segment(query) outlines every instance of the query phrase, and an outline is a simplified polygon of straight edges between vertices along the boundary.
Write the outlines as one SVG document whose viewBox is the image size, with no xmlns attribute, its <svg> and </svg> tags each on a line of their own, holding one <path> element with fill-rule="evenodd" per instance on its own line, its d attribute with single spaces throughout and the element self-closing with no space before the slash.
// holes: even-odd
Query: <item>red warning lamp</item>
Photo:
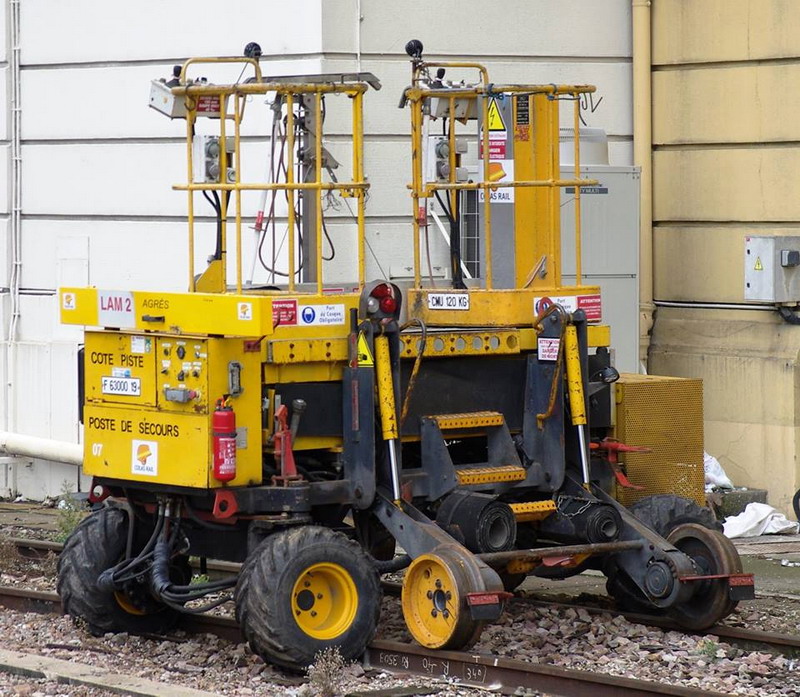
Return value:
<svg viewBox="0 0 800 697">
<path fill-rule="evenodd" d="M 362 297 L 362 311 L 366 311 L 366 315 L 370 316 L 374 319 L 389 318 L 394 318 L 399 313 L 401 298 L 399 289 L 395 285 L 385 282 L 376 282 L 367 286 Z"/>
</svg>

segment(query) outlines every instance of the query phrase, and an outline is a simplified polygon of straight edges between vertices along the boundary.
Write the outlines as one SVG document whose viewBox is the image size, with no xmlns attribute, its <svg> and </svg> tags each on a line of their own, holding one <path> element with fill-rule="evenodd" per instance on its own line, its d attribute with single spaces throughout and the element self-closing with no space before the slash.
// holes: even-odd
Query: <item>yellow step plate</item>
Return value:
<svg viewBox="0 0 800 697">
<path fill-rule="evenodd" d="M 489 411 L 484 411 L 480 412 L 436 415 L 429 417 L 436 422 L 440 429 L 445 430 L 499 426 L 504 423 L 504 418 L 501 413 Z"/>
<path fill-rule="evenodd" d="M 550 500 L 544 500 L 546 501 L 515 503 L 509 504 L 518 522 L 531 522 L 545 519 L 554 512 L 556 511 L 556 505 L 554 501 Z"/>
<path fill-rule="evenodd" d="M 492 467 L 478 467 L 457 469 L 456 474 L 460 485 L 469 485 L 516 481 L 521 481 L 525 479 L 527 475 L 527 471 L 522 467 L 511 465 L 506 466 Z"/>
</svg>

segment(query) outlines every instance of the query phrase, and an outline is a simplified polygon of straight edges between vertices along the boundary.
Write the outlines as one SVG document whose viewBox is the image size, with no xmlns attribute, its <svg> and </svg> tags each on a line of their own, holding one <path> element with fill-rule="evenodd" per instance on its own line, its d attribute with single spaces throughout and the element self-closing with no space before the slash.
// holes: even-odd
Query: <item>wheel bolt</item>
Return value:
<svg viewBox="0 0 800 697">
<path fill-rule="evenodd" d="M 431 614 L 433 618 L 437 617 L 437 611 L 435 608 L 431 610 Z"/>
<path fill-rule="evenodd" d="M 443 617 L 446 619 L 449 617 L 449 611 L 445 609 L 442 612 Z"/>
<path fill-rule="evenodd" d="M 435 584 L 435 585 L 437 589 L 441 589 L 442 585 L 442 583 L 440 579 L 436 579 Z"/>
<path fill-rule="evenodd" d="M 428 590 L 426 595 L 428 599 L 432 599 L 433 597 L 433 592 L 430 590 Z"/>
<path fill-rule="evenodd" d="M 324 596 L 320 593 L 319 592 L 316 596 L 317 599 L 322 599 L 323 597 Z"/>
<path fill-rule="evenodd" d="M 317 612 L 313 610 L 312 609 L 310 613 L 312 617 L 316 617 L 317 616 Z"/>
<path fill-rule="evenodd" d="M 309 581 L 305 581 L 303 586 L 307 588 L 310 587 L 310 583 Z"/>
<path fill-rule="evenodd" d="M 298 608 L 298 610 L 296 610 L 296 614 L 298 617 L 301 613 L 301 612 Z"/>
<path fill-rule="evenodd" d="M 452 595 L 450 591 L 447 591 L 445 595 L 445 596 L 448 601 L 452 599 Z"/>
</svg>

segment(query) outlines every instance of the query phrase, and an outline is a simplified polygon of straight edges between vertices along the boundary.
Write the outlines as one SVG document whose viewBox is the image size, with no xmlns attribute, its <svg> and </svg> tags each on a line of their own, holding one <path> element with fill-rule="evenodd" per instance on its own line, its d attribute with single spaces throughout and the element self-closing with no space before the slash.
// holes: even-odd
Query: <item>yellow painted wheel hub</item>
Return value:
<svg viewBox="0 0 800 697">
<path fill-rule="evenodd" d="M 117 604 L 127 613 L 140 616 L 146 615 L 147 613 L 135 606 L 125 593 L 117 591 L 114 594 Z"/>
<path fill-rule="evenodd" d="M 415 559 L 406 573 L 402 593 L 402 608 L 408 629 L 415 639 L 422 645 L 428 648 L 442 648 L 450 641 L 459 624 L 461 609 L 462 585 L 456 575 L 457 571 L 442 558 L 434 554 L 425 554 Z"/>
<path fill-rule="evenodd" d="M 358 593 L 352 577 L 347 570 L 337 564 L 325 562 L 311 565 L 301 573 L 294 585 L 291 597 L 292 614 L 301 630 L 308 636 L 321 640 L 329 640 L 338 637 L 350 627 L 356 616 L 358 605 Z"/>
</svg>

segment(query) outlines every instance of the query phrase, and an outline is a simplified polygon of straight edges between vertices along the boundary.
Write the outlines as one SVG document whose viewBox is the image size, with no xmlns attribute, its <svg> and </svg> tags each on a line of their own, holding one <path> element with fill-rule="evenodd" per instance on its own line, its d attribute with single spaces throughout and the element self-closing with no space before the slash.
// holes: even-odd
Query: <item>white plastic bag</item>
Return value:
<svg viewBox="0 0 800 697">
<path fill-rule="evenodd" d="M 797 522 L 789 521 L 784 515 L 768 504 L 752 502 L 746 506 L 744 511 L 736 516 L 731 516 L 725 519 L 723 526 L 725 536 L 729 538 L 752 537 L 768 534 L 796 534 L 800 526 Z"/>
<path fill-rule="evenodd" d="M 718 460 L 714 457 L 705 452 L 704 453 L 705 492 L 709 492 L 715 489 L 733 489 L 734 487 Z"/>
</svg>

